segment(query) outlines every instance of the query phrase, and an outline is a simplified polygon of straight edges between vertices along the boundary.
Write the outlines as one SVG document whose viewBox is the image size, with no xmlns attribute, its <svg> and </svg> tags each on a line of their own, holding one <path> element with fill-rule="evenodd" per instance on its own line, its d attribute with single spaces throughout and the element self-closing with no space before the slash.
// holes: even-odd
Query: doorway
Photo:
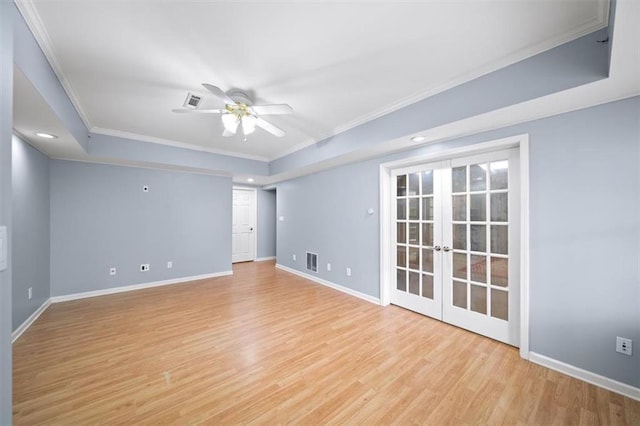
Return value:
<svg viewBox="0 0 640 426">
<path fill-rule="evenodd" d="M 256 251 L 256 224 L 257 212 L 256 189 L 252 188 L 233 187 L 232 215 L 232 263 L 251 261 L 255 261 Z"/>
<path fill-rule="evenodd" d="M 521 151 L 528 156 L 527 137 L 517 137 L 458 149 L 424 158 L 384 164 L 381 168 L 381 223 L 382 229 L 381 262 L 381 301 L 383 305 L 391 303 L 521 348 L 521 354 L 528 352 L 528 272 L 528 226 L 528 180 L 524 179 L 527 163 L 520 161 Z"/>
</svg>

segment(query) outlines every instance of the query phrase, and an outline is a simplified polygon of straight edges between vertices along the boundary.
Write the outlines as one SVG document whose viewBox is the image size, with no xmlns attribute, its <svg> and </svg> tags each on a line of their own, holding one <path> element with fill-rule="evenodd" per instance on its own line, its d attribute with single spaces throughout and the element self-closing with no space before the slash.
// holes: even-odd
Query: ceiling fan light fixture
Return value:
<svg viewBox="0 0 640 426">
<path fill-rule="evenodd" d="M 246 135 L 253 133 L 255 131 L 257 120 L 256 116 L 251 115 L 247 115 L 242 118 L 242 123 L 243 133 Z"/>
<path fill-rule="evenodd" d="M 221 117 L 224 127 L 227 131 L 233 134 L 235 134 L 237 130 L 239 122 L 239 121 L 235 115 L 236 114 L 223 114 Z"/>
<path fill-rule="evenodd" d="M 241 135 L 246 142 L 248 135 L 254 132 L 257 126 L 276 137 L 283 137 L 287 132 L 261 117 L 264 115 L 276 115 L 291 114 L 294 110 L 287 104 L 274 104 L 254 106 L 248 95 L 244 92 L 237 90 L 232 90 L 227 93 L 218 87 L 207 83 L 201 84 L 217 98 L 225 103 L 225 107 L 218 109 L 198 109 L 202 97 L 195 95 L 189 94 L 183 108 L 173 109 L 175 113 L 220 114 L 224 129 L 222 137 L 230 137 L 237 134 L 240 125 Z"/>
</svg>

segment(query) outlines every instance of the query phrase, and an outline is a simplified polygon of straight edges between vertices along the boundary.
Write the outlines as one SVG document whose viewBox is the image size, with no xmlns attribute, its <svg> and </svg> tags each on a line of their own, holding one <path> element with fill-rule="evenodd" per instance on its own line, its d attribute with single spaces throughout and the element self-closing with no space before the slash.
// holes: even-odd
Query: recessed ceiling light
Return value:
<svg viewBox="0 0 640 426">
<path fill-rule="evenodd" d="M 247 181 L 251 183 L 252 182 L 254 182 L 254 179 L 252 178 L 248 178 Z"/>
<path fill-rule="evenodd" d="M 410 138 L 410 140 L 413 142 L 421 142 L 425 140 L 427 138 L 424 136 L 415 136 Z"/>
<path fill-rule="evenodd" d="M 54 139 L 58 137 L 58 136 L 52 134 L 41 132 L 37 132 L 36 135 L 43 138 L 48 139 Z"/>
</svg>

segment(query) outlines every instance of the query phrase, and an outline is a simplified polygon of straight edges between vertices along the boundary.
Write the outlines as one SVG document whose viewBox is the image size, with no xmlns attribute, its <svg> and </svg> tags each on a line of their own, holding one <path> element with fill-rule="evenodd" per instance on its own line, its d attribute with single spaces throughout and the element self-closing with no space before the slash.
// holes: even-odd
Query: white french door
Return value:
<svg viewBox="0 0 640 426">
<path fill-rule="evenodd" d="M 441 219 L 442 215 L 442 177 L 440 170 L 444 167 L 443 163 L 432 163 L 427 165 L 394 171 L 392 175 L 395 183 L 393 197 L 395 201 L 394 220 L 395 263 L 395 284 L 391 293 L 391 302 L 416 312 L 442 320 L 442 287 L 441 283 L 442 257 L 437 255 L 442 239 Z"/>
<path fill-rule="evenodd" d="M 394 205 L 391 216 L 393 221 L 392 232 L 394 270 L 390 295 L 392 303 L 512 345 L 519 345 L 519 211 L 520 207 L 518 149 L 512 149 L 399 169 L 392 171 L 392 198 Z"/>
</svg>

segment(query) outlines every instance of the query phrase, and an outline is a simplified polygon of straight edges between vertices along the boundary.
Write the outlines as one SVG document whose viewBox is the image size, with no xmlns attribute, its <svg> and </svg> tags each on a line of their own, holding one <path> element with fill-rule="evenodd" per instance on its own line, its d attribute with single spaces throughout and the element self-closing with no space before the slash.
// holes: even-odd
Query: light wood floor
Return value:
<svg viewBox="0 0 640 426">
<path fill-rule="evenodd" d="M 516 349 L 396 307 L 383 308 L 275 269 L 272 262 L 236 264 L 233 276 L 68 302 L 52 305 L 14 345 L 14 424 L 165 423 L 194 424 L 262 423 L 339 424 L 640 424 L 640 403 L 519 359 Z"/>
</svg>

